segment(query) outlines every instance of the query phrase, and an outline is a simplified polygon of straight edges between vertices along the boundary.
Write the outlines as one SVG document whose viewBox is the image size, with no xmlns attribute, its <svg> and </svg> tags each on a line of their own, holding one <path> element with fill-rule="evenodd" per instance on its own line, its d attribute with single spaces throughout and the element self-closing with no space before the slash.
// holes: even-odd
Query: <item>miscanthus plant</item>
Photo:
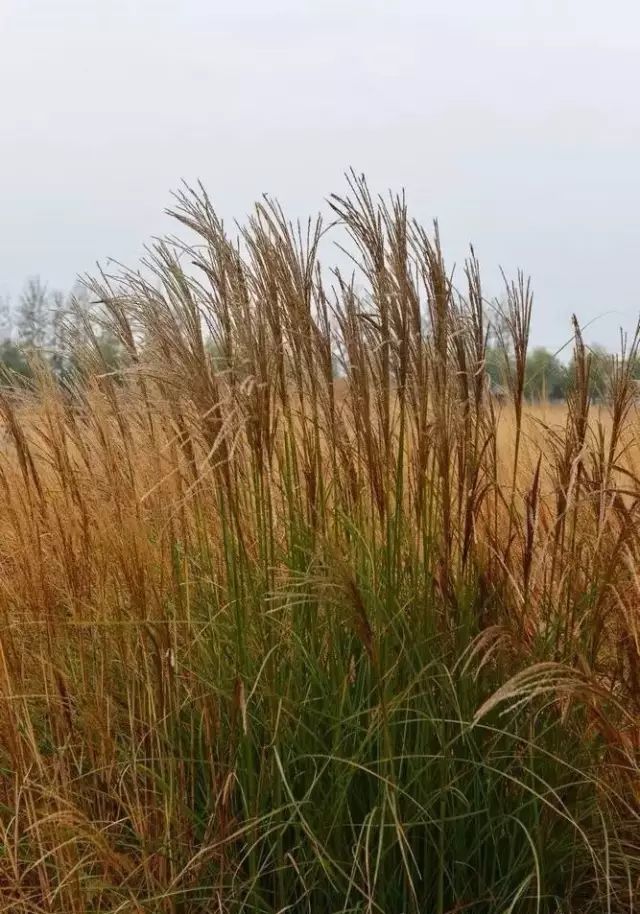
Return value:
<svg viewBox="0 0 640 914">
<path fill-rule="evenodd" d="M 320 220 L 292 226 L 275 203 L 261 202 L 238 238 L 229 238 L 203 190 L 179 193 L 174 214 L 189 239 L 158 242 L 141 270 L 89 282 L 97 312 L 86 324 L 77 381 L 64 387 L 37 365 L 30 393 L 3 395 L 4 457 L 0 467 L 0 911 L 31 912 L 472 912 L 625 912 L 634 910 L 640 888 L 638 742 L 640 711 L 638 614 L 639 495 L 633 435 L 635 338 L 609 366 L 609 408 L 594 415 L 589 398 L 590 355 L 575 324 L 575 384 L 561 425 L 529 428 L 524 393 L 532 292 L 524 276 L 508 283 L 497 320 L 485 302 L 474 252 L 455 285 L 437 238 L 409 219 L 403 197 L 374 200 L 363 180 L 351 175 L 348 195 L 330 202 L 354 271 L 322 271 L 317 256 L 326 234 Z M 492 396 L 484 370 L 491 315 L 504 352 L 504 396 Z M 103 360 L 96 325 L 116 341 L 123 357 L 117 370 Z"/>
</svg>

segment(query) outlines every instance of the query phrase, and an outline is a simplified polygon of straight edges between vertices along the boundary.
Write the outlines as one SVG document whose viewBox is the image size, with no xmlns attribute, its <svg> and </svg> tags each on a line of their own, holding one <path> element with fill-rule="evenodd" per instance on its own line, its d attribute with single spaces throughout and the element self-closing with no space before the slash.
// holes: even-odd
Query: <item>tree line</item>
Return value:
<svg viewBox="0 0 640 914">
<path fill-rule="evenodd" d="M 532 349 L 527 355 L 525 374 L 525 396 L 530 402 L 565 400 L 574 382 L 575 374 L 575 364 L 573 358 L 567 363 L 562 362 L 558 356 L 541 345 Z M 593 344 L 588 347 L 590 358 L 589 392 L 594 401 L 606 397 L 609 377 L 614 356 L 601 345 Z M 499 387 L 506 386 L 510 365 L 511 355 L 501 347 L 493 345 L 487 348 L 486 359 L 486 370 L 492 386 Z M 636 361 L 632 369 L 633 377 L 640 380 L 640 361 Z"/>
<path fill-rule="evenodd" d="M 90 316 L 91 307 L 88 292 L 83 286 L 78 285 L 68 294 L 50 288 L 37 275 L 28 279 L 15 302 L 7 297 L 0 299 L 0 384 L 19 384 L 30 379 L 33 375 L 37 362 L 46 362 L 56 375 L 62 378 L 78 368 L 78 355 L 91 336 L 98 345 L 107 366 L 116 370 L 121 360 L 121 352 L 117 340 L 103 327 L 94 323 Z"/>
<path fill-rule="evenodd" d="M 77 368 L 77 356 L 90 335 L 92 346 L 98 345 L 104 365 L 116 371 L 122 364 L 122 352 L 117 340 L 101 325 L 91 319 L 91 305 L 87 290 L 79 285 L 68 294 L 50 288 L 37 275 L 27 280 L 16 302 L 0 298 L 0 370 L 3 384 L 27 381 L 33 374 L 36 355 L 48 363 L 56 375 L 61 377 Z M 560 401 L 565 399 L 572 385 L 575 372 L 573 360 L 565 363 L 554 353 L 541 345 L 532 349 L 527 356 L 525 382 L 525 396 L 531 401 Z M 507 387 L 512 355 L 497 342 L 501 335 L 497 333 L 487 347 L 485 369 L 492 388 Z M 596 344 L 589 347 L 591 355 L 590 394 L 595 400 L 605 396 L 612 355 L 603 347 Z M 640 361 L 634 371 L 634 376 L 640 379 Z"/>
</svg>

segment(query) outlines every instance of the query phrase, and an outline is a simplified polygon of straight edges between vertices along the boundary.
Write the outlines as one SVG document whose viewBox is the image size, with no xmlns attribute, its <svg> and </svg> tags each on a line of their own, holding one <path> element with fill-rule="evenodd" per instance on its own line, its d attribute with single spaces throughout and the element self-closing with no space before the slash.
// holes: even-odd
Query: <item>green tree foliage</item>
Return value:
<svg viewBox="0 0 640 914">
<path fill-rule="evenodd" d="M 538 401 L 547 399 L 552 400 L 564 399 L 566 395 L 568 382 L 568 374 L 567 369 L 556 356 L 543 347 L 537 347 L 527 357 L 525 377 L 525 394 L 529 399 Z"/>
<path fill-rule="evenodd" d="M 34 357 L 45 360 L 59 379 L 63 380 L 80 369 L 77 358 L 71 352 L 80 353 L 84 348 L 96 354 L 103 370 L 116 372 L 121 366 L 123 355 L 120 343 L 97 322 L 92 314 L 88 294 L 83 288 L 75 288 L 70 295 L 50 289 L 36 276 L 26 282 L 15 309 L 7 298 L 0 300 L 0 385 L 19 384 L 21 379 L 31 378 Z"/>
<path fill-rule="evenodd" d="M 485 370 L 489 378 L 492 385 L 505 386 L 507 377 L 508 355 L 500 346 L 489 346 L 486 351 L 485 358 Z"/>
<path fill-rule="evenodd" d="M 8 383 L 7 381 L 15 380 L 16 376 L 20 376 L 26 379 L 31 376 L 31 370 L 23 350 L 8 338 L 6 338 L 0 342 L 0 385 Z"/>
<path fill-rule="evenodd" d="M 591 355 L 591 371 L 590 375 L 592 395 L 596 398 L 601 398 L 606 395 L 611 364 L 611 357 L 604 347 L 597 344 L 590 347 Z"/>
<path fill-rule="evenodd" d="M 588 347 L 590 358 L 589 393 L 592 398 L 597 401 L 605 398 L 607 394 L 608 382 L 612 364 L 612 357 L 602 345 L 594 344 Z M 573 384 L 575 377 L 575 364 L 573 358 L 568 367 L 569 384 Z"/>
</svg>

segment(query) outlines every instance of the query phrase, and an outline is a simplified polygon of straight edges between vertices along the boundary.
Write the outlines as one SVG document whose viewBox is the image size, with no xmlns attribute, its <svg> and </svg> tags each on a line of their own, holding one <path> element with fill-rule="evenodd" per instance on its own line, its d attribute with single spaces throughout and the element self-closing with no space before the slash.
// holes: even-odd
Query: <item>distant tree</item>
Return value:
<svg viewBox="0 0 640 914">
<path fill-rule="evenodd" d="M 13 325 L 13 313 L 9 296 L 0 298 L 0 386 L 15 382 L 16 376 L 29 377 L 31 373 L 29 366 L 21 349 L 12 339 Z"/>
<path fill-rule="evenodd" d="M 102 329 L 96 337 L 101 358 L 107 370 L 113 372 L 117 372 L 122 365 L 124 355 L 122 346 L 113 334 L 108 330 Z"/>
<path fill-rule="evenodd" d="M 505 350 L 511 357 L 513 346 L 512 339 L 509 327 L 509 321 L 507 315 L 508 308 L 507 303 L 507 298 L 503 295 L 494 301 L 490 318 L 489 345 Z"/>
<path fill-rule="evenodd" d="M 7 340 L 11 338 L 13 323 L 13 318 L 12 314 L 11 301 L 8 296 L 2 296 L 0 299 L 0 340 Z"/>
<path fill-rule="evenodd" d="M 90 320 L 89 316 L 90 308 L 88 295 L 83 286 L 76 286 L 72 290 L 67 299 L 63 320 L 61 320 L 59 329 L 63 347 L 67 350 L 83 349 L 88 343 Z"/>
<path fill-rule="evenodd" d="M 70 296 L 64 313 L 63 330 L 63 347 L 66 354 L 65 371 L 80 374 L 88 372 L 107 373 L 116 373 L 122 368 L 126 355 L 124 347 L 110 327 L 105 315 L 94 308 L 86 288 L 80 285 L 75 288 Z"/>
<path fill-rule="evenodd" d="M 604 397 L 607 391 L 609 377 L 611 364 L 611 356 L 603 346 L 596 344 L 590 347 L 591 357 L 591 387 L 593 396 L 599 398 Z"/>
<path fill-rule="evenodd" d="M 31 370 L 23 352 L 19 346 L 12 342 L 9 338 L 5 338 L 0 344 L 0 386 L 6 384 L 13 376 L 17 375 L 26 378 L 31 377 Z"/>
<path fill-rule="evenodd" d="M 0 384 L 17 375 L 31 377 L 30 353 L 37 351 L 49 364 L 54 374 L 61 380 L 67 379 L 70 373 L 88 370 L 102 372 L 117 372 L 122 366 L 124 358 L 123 347 L 98 313 L 93 313 L 87 290 L 82 286 L 76 286 L 68 297 L 60 291 L 50 291 L 37 276 L 27 281 L 20 297 L 16 314 L 17 340 L 12 339 L 12 313 L 8 299 L 0 299 L 0 371 L 4 376 Z"/>
<path fill-rule="evenodd" d="M 27 349 L 39 349 L 46 345 L 49 320 L 49 298 L 46 286 L 41 281 L 39 277 L 32 277 L 27 281 L 19 300 L 17 322 L 19 341 Z"/>
<path fill-rule="evenodd" d="M 591 397 L 597 400 L 604 398 L 606 396 L 611 365 L 611 357 L 606 348 L 599 344 L 592 344 L 588 348 L 591 363 L 589 381 L 589 392 Z M 569 384 L 575 383 L 575 362 L 573 358 L 569 365 L 568 372 Z"/>
<path fill-rule="evenodd" d="M 59 378 L 63 375 L 65 368 L 65 354 L 66 350 L 65 327 L 68 311 L 67 301 L 63 293 L 55 290 L 50 297 L 51 311 L 49 326 L 50 337 L 48 347 L 50 354 L 49 359 L 52 370 Z"/>
<path fill-rule="evenodd" d="M 487 347 L 485 354 L 485 371 L 493 387 L 508 387 L 509 367 L 512 361 L 510 355 L 506 349 L 499 345 L 492 345 Z"/>
<path fill-rule="evenodd" d="M 513 365 L 513 346 L 508 324 L 505 314 L 506 305 L 504 300 L 497 300 L 491 318 L 485 355 L 485 371 L 493 388 L 508 388 Z"/>
<path fill-rule="evenodd" d="M 525 395 L 534 400 L 540 400 L 547 399 L 554 400 L 566 398 L 568 378 L 567 368 L 560 362 L 558 358 L 543 347 L 537 347 L 527 357 L 525 373 Z"/>
</svg>

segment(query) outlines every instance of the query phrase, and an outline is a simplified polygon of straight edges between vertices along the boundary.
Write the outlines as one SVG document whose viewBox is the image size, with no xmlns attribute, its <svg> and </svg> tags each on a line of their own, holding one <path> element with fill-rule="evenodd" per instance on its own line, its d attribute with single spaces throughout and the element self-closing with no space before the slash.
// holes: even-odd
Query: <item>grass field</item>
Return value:
<svg viewBox="0 0 640 914">
<path fill-rule="evenodd" d="M 402 198 L 379 203 L 355 177 L 347 198 L 332 201 L 358 261 L 357 278 L 316 268 L 322 225 L 290 226 L 276 205 L 259 204 L 238 245 L 228 238 L 203 191 L 178 196 L 175 214 L 191 241 L 158 243 L 143 275 L 133 271 L 92 283 L 100 319 L 117 337 L 125 356 L 123 371 L 108 372 L 91 345 L 80 353 L 83 367 L 71 394 L 42 369 L 29 393 L 2 398 L 4 445 L 0 473 L 0 912 L 103 912 L 488 912 L 630 912 L 640 903 L 640 524 L 640 425 L 631 373 L 638 340 L 610 365 L 610 404 L 596 409 L 588 400 L 590 356 L 575 325 L 576 384 L 567 406 L 527 406 L 522 390 L 533 294 L 522 276 L 506 286 L 501 325 L 508 338 L 507 403 L 492 402 L 484 380 L 488 319 L 476 259 L 469 259 L 460 289 L 453 286 L 437 239 L 409 220 Z"/>
</svg>

